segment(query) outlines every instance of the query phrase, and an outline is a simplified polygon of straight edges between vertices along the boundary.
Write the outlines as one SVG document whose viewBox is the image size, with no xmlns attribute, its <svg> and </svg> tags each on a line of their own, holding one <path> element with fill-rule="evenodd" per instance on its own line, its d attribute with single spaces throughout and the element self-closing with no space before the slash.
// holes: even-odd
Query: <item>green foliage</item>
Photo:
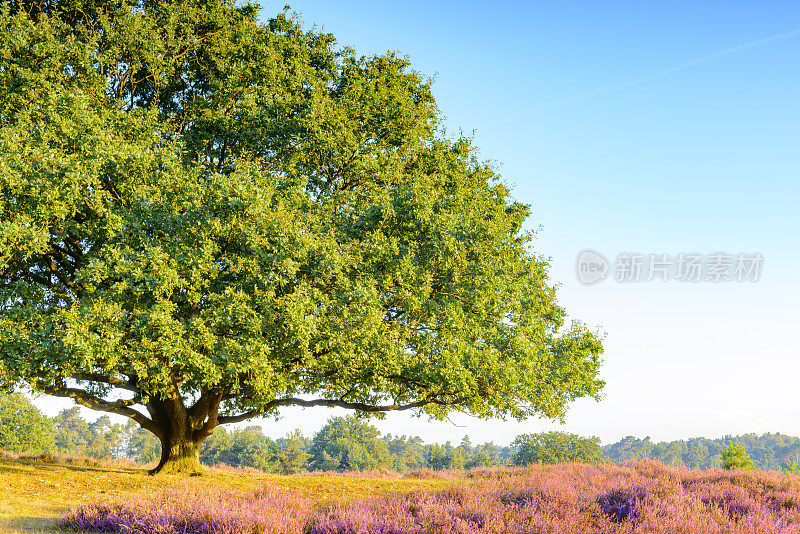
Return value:
<svg viewBox="0 0 800 534">
<path fill-rule="evenodd" d="M 354 416 L 332 418 L 313 438 L 309 452 L 311 456 L 310 462 L 312 469 L 324 471 L 352 471 L 381 468 L 390 468 L 392 463 L 386 443 L 379 438 L 379 431 L 373 426 Z"/>
<path fill-rule="evenodd" d="M 122 456 L 143 464 L 158 462 L 161 454 L 161 446 L 158 439 L 151 433 L 138 426 L 133 420 L 129 420 L 124 429 L 124 444 L 122 450 Z"/>
<path fill-rule="evenodd" d="M 121 447 L 124 433 L 124 426 L 117 424 L 112 424 L 109 416 L 103 415 L 89 425 L 91 438 L 87 447 L 87 455 L 96 458 L 103 458 L 118 457 L 122 455 Z"/>
<path fill-rule="evenodd" d="M 4 450 L 17 453 L 40 453 L 52 451 L 54 445 L 52 437 L 52 421 L 43 414 L 21 393 L 0 393 L 0 450 Z"/>
<path fill-rule="evenodd" d="M 425 459 L 427 466 L 433 469 L 444 469 L 448 467 L 448 461 L 446 455 L 446 450 L 443 445 L 432 444 L 425 448 Z"/>
<path fill-rule="evenodd" d="M 680 467 L 688 467 L 694 469 L 704 469 L 721 467 L 721 452 L 731 441 L 741 443 L 748 452 L 756 468 L 766 470 L 780 470 L 790 461 L 797 462 L 800 457 L 800 438 L 775 433 L 762 435 L 748 434 L 737 436 L 726 436 L 720 439 L 694 438 L 669 442 L 652 443 L 648 437 L 643 440 L 628 436 L 619 442 L 603 447 L 603 454 L 612 460 L 617 461 L 634 458 L 651 458 Z"/>
<path fill-rule="evenodd" d="M 392 436 L 392 434 L 388 434 L 383 439 L 386 443 L 388 450 L 392 457 L 392 468 L 396 471 L 401 472 L 418 469 L 425 466 L 424 449 L 422 439 L 416 436 L 408 437 L 404 435 L 400 436 Z"/>
<path fill-rule="evenodd" d="M 63 410 L 53 419 L 54 429 L 53 434 L 57 451 L 63 454 L 82 455 L 86 455 L 88 443 L 92 437 L 90 433 L 90 424 L 82 418 L 78 407 Z"/>
<path fill-rule="evenodd" d="M 553 431 L 545 433 L 525 434 L 518 436 L 511 445 L 517 447 L 517 451 L 514 456 L 513 461 L 515 465 L 542 464 L 553 464 L 569 462 L 592 463 L 599 463 L 602 459 L 602 455 L 599 438 L 595 437 L 587 438 L 574 434 Z"/>
<path fill-rule="evenodd" d="M 278 440 L 277 444 L 279 448 L 276 458 L 279 473 L 287 475 L 296 474 L 306 470 L 308 465 L 308 461 L 312 456 L 305 451 L 308 447 L 308 443 L 299 430 L 295 430 L 286 437 Z"/>
<path fill-rule="evenodd" d="M 734 470 L 732 469 L 750 470 L 754 468 L 754 464 L 742 444 L 730 442 L 726 448 L 721 451 L 721 456 L 722 462 L 721 466 L 725 469 Z"/>
<path fill-rule="evenodd" d="M 203 443 L 203 446 L 200 452 L 200 460 L 207 465 L 212 465 L 220 463 L 236 466 L 240 465 L 229 451 L 233 448 L 233 436 L 224 428 L 219 429 Z"/>
<path fill-rule="evenodd" d="M 450 469 L 458 469 L 456 470 L 464 469 L 466 462 L 464 455 L 461 449 L 457 448 L 451 448 L 449 442 L 446 445 L 446 452 L 445 457 L 446 467 Z"/>
<path fill-rule="evenodd" d="M 340 418 L 331 420 L 311 441 L 297 430 L 275 441 L 265 437 L 258 426 L 227 432 L 221 429 L 205 442 L 201 454 L 204 463 L 254 467 L 270 472 L 293 474 L 319 468 L 307 451 L 337 435 L 338 452 L 331 446 L 327 452 L 328 467 L 344 470 L 341 460 L 345 450 L 363 438 L 368 444 L 379 438 L 386 447 L 361 448 L 358 454 L 374 457 L 361 461 L 354 469 L 367 469 L 379 466 L 402 472 L 426 467 L 435 469 L 487 467 L 523 462 L 522 455 L 533 455 L 530 451 L 555 442 L 549 453 L 531 461 L 546 463 L 551 461 L 595 461 L 594 443 L 584 443 L 591 452 L 582 459 L 575 458 L 582 448 L 567 445 L 568 450 L 557 460 L 552 450 L 565 449 L 564 443 L 586 440 L 573 435 L 564 434 L 549 442 L 540 435 L 520 435 L 511 447 L 498 447 L 490 443 L 473 446 L 466 435 L 457 448 L 450 444 L 425 444 L 416 436 L 380 436 L 375 428 L 359 420 L 354 420 L 357 431 L 342 431 L 346 426 Z M 64 410 L 51 420 L 40 413 L 25 396 L 18 394 L 0 394 L 0 449 L 32 453 L 53 451 L 69 455 L 87 455 L 99 457 L 124 457 L 143 463 L 157 462 L 160 457 L 160 444 L 156 438 L 133 421 L 124 426 L 113 424 L 106 416 L 89 423 L 83 419 L 78 408 Z M 603 447 L 603 454 L 611 461 L 633 458 L 654 458 L 663 462 L 673 457 L 675 466 L 702 469 L 721 466 L 723 460 L 723 450 L 735 443 L 752 452 L 741 457 L 743 468 L 748 468 L 747 456 L 752 458 L 752 468 L 779 470 L 796 474 L 800 473 L 800 438 L 779 434 L 747 435 L 717 440 L 702 438 L 654 444 L 649 438 L 639 439 L 629 436 L 616 443 Z M 728 459 L 735 464 L 736 453 Z M 781 462 L 777 468 L 772 462 Z M 18 445 L 22 441 L 31 445 Z"/>
<path fill-rule="evenodd" d="M 63 410 L 53 419 L 53 436 L 56 450 L 62 454 L 91 456 L 98 459 L 125 456 L 125 449 L 126 428 L 118 424 L 113 424 L 108 416 L 102 416 L 95 421 L 90 423 L 81 417 L 79 407 Z"/>
<path fill-rule="evenodd" d="M 256 426 L 250 426 L 246 428 L 236 428 L 228 432 L 223 428 L 214 433 L 204 444 L 200 454 L 200 460 L 209 465 L 224 464 L 232 466 L 248 466 L 267 471 L 275 471 L 277 448 L 276 443 L 264 435 L 260 427 Z"/>
<path fill-rule="evenodd" d="M 446 139 L 428 81 L 395 54 L 366 57 L 336 46 L 333 36 L 306 30 L 283 14 L 259 24 L 256 7 L 231 0 L 142 2 L 22 1 L 4 4 L 0 13 L 0 296 L 0 364 L 3 380 L 73 399 L 86 406 L 131 417 L 166 443 L 201 442 L 221 423 L 238 421 L 288 405 L 333 406 L 369 411 L 416 409 L 442 419 L 455 407 L 483 417 L 563 417 L 568 403 L 581 396 L 599 397 L 600 338 L 579 324 L 564 326 L 566 312 L 557 303 L 546 260 L 530 252 L 533 236 L 521 229 L 530 209 L 513 201 L 494 168 L 478 160 L 470 139 Z"/>
<path fill-rule="evenodd" d="M 782 470 L 783 472 L 796 475 L 800 475 L 800 463 L 793 461 L 788 461 L 785 466 Z"/>
<path fill-rule="evenodd" d="M 466 462 L 464 455 L 463 450 L 452 446 L 451 442 L 446 442 L 444 445 L 432 444 L 425 448 L 425 455 L 427 466 L 433 469 L 464 469 Z"/>
<path fill-rule="evenodd" d="M 608 457 L 616 460 L 633 459 L 642 459 L 652 457 L 653 451 L 653 446 L 649 436 L 643 439 L 639 439 L 632 436 L 627 436 L 618 442 L 603 448 L 603 453 Z"/>
<path fill-rule="evenodd" d="M 490 442 L 476 447 L 466 463 L 466 468 L 483 467 L 493 467 L 502 465 L 506 462 L 500 457 L 500 452 L 496 446 Z"/>
</svg>

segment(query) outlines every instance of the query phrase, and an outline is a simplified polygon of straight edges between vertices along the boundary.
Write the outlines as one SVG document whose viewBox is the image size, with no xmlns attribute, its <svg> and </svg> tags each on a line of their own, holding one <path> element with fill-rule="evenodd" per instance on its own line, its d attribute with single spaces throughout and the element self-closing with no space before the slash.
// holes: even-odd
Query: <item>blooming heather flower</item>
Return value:
<svg viewBox="0 0 800 534">
<path fill-rule="evenodd" d="M 534 533 L 561 534 L 638 534 L 685 533 L 708 534 L 800 534 L 800 477 L 774 472 L 697 471 L 674 469 L 652 461 L 632 461 L 617 465 L 583 465 L 579 464 L 483 469 L 460 475 L 446 473 L 453 480 L 446 489 L 371 497 L 350 502 L 316 503 L 270 485 L 251 490 L 206 487 L 187 483 L 168 488 L 154 495 L 138 497 L 119 502 L 89 504 L 73 509 L 65 516 L 62 524 L 80 531 L 118 532 L 136 534 L 524 534 Z"/>
</svg>

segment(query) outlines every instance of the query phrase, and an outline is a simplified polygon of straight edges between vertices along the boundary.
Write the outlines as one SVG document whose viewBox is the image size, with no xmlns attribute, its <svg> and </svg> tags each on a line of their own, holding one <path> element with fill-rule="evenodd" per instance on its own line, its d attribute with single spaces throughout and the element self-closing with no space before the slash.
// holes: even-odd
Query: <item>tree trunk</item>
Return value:
<svg viewBox="0 0 800 534">
<path fill-rule="evenodd" d="M 177 436 L 175 437 L 167 436 L 160 440 L 162 450 L 159 464 L 149 473 L 153 474 L 182 474 L 197 475 L 202 473 L 203 469 L 199 459 L 199 452 L 202 441 L 195 441 L 184 436 Z"/>
<path fill-rule="evenodd" d="M 186 409 L 178 395 L 165 399 L 153 399 L 147 406 L 153 420 L 155 433 L 161 443 L 162 452 L 159 464 L 149 473 L 154 474 L 183 474 L 196 475 L 204 472 L 199 460 L 200 445 L 213 431 L 218 424 L 217 413 L 221 395 L 203 394 L 191 409 Z"/>
</svg>

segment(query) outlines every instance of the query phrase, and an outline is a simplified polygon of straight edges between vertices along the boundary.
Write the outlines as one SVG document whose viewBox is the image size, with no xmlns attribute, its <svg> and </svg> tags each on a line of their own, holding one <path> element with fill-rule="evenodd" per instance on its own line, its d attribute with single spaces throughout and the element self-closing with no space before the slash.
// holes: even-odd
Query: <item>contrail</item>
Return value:
<svg viewBox="0 0 800 534">
<path fill-rule="evenodd" d="M 481 125 L 479 128 L 487 127 L 506 122 L 534 112 L 555 107 L 598 94 L 629 87 L 691 68 L 717 59 L 721 57 L 736 53 L 748 49 L 763 46 L 800 35 L 800 28 L 743 44 L 700 58 L 685 62 L 681 64 L 640 78 L 598 88 L 559 100 L 525 109 L 521 111 Z"/>
</svg>

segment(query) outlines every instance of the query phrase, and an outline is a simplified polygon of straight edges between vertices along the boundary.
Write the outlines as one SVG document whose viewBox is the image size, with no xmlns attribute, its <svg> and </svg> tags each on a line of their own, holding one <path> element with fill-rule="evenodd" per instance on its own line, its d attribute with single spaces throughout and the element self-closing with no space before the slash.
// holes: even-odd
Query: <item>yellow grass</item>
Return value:
<svg viewBox="0 0 800 534">
<path fill-rule="evenodd" d="M 85 466 L 48 463 L 37 461 L 0 459 L 0 533 L 57 533 L 57 520 L 71 506 L 101 500 L 114 499 L 141 492 L 146 492 L 179 482 L 182 478 L 176 475 L 149 476 L 145 470 L 110 466 Z M 440 479 L 381 479 L 334 476 L 285 476 L 254 473 L 211 471 L 199 477 L 192 477 L 193 482 L 218 486 L 239 487 L 253 487 L 268 482 L 308 498 L 321 501 L 345 500 L 370 495 L 444 488 L 448 481 Z"/>
</svg>

